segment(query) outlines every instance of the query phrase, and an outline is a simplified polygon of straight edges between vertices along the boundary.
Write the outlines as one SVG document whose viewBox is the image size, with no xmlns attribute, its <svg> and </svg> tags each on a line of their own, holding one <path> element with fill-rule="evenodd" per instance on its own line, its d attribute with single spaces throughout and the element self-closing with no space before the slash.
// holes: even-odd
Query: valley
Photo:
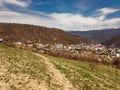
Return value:
<svg viewBox="0 0 120 90">
<path fill-rule="evenodd" d="M 120 0 L 0 0 L 0 90 L 120 90 Z"/>
<path fill-rule="evenodd" d="M 120 51 L 119 47 L 113 47 L 102 44 L 95 44 L 81 37 L 72 35 L 68 33 L 58 29 L 49 28 L 36 26 L 17 24 L 1 24 L 0 31 L 0 85 L 0 89 L 3 90 L 8 90 L 6 89 L 15 90 L 20 90 L 18 89 L 27 90 L 97 90 L 95 89 L 102 90 L 100 89 L 107 90 L 111 89 L 115 90 L 119 90 L 120 78 Z"/>
<path fill-rule="evenodd" d="M 117 47 L 105 45 L 101 43 L 95 44 L 81 37 L 72 35 L 62 30 L 53 28 L 49 28 L 40 26 L 35 26 L 31 25 L 23 24 L 5 23 L 1 23 L 0 26 L 0 43 L 1 45 L 5 45 L 11 47 L 22 49 L 35 52 L 40 53 L 46 54 L 58 57 L 80 61 L 84 61 L 88 62 L 99 63 L 106 65 L 110 65 L 119 68 L 120 63 L 119 58 L 120 60 L 120 51 L 119 47 Z M 107 32 L 106 30 L 104 31 L 108 33 L 109 29 Z M 110 35 L 112 32 L 110 33 L 109 31 Z M 97 31 L 100 32 L 102 31 Z M 119 31 L 118 29 L 117 31 Z M 115 41 L 114 39 L 113 41 Z M 119 41 L 118 39 L 117 41 Z M 119 46 L 119 44 L 117 45 Z"/>
</svg>

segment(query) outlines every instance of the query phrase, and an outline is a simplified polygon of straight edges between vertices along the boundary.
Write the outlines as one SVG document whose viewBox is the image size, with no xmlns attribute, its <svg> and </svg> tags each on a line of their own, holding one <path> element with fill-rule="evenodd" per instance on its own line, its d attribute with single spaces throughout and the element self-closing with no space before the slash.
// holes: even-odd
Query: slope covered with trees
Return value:
<svg viewBox="0 0 120 90">
<path fill-rule="evenodd" d="M 82 38 L 72 35 L 68 34 L 68 33 L 63 31 L 59 29 L 54 28 L 50 28 L 39 26 L 30 25 L 22 24 L 11 24 L 1 23 L 0 26 L 0 38 L 3 38 L 6 42 L 10 43 L 18 41 L 25 43 L 32 42 L 30 43 L 35 43 L 37 42 L 45 44 L 53 44 L 57 43 L 66 44 L 76 44 L 81 43 L 86 41 Z"/>
</svg>

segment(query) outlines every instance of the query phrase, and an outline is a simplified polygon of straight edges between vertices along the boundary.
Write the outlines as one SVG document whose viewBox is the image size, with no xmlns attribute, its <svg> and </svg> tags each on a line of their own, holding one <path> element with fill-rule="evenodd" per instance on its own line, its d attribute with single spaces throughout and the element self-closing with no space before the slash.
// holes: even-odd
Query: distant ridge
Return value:
<svg viewBox="0 0 120 90">
<path fill-rule="evenodd" d="M 80 36 L 86 39 L 91 41 L 93 43 L 101 43 L 114 37 L 118 36 L 120 33 L 120 28 L 115 28 L 117 29 L 113 28 L 109 29 L 96 30 L 82 31 L 73 31 L 67 32 L 73 35 Z"/>
<path fill-rule="evenodd" d="M 24 24 L 6 23 L 0 23 L 0 38 L 2 38 L 9 43 L 12 43 L 18 41 L 25 43 L 31 42 L 32 43 L 36 43 L 40 42 L 38 43 L 49 44 L 60 44 L 58 43 L 65 44 L 79 44 L 85 42 L 86 42 L 85 39 L 82 38 L 77 36 L 71 35 L 66 32 L 65 32 L 62 30 L 54 28 L 50 28 L 39 26 L 30 25 Z"/>
<path fill-rule="evenodd" d="M 111 39 L 107 40 L 102 43 L 103 44 L 107 46 L 111 46 L 115 47 L 120 48 L 120 33 L 119 35 Z"/>
</svg>

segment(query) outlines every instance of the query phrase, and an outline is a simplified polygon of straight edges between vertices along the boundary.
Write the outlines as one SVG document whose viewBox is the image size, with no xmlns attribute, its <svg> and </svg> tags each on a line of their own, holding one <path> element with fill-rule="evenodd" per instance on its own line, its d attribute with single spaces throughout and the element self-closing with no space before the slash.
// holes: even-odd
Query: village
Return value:
<svg viewBox="0 0 120 90">
<path fill-rule="evenodd" d="M 12 43 L 16 46 L 14 47 L 21 48 L 27 48 L 28 50 L 32 50 L 36 51 L 40 53 L 43 53 L 49 51 L 57 51 L 73 53 L 78 53 L 76 54 L 80 53 L 91 52 L 97 55 L 106 55 L 114 57 L 120 57 L 120 49 L 118 48 L 111 47 L 107 47 L 101 44 L 85 44 L 87 43 L 77 44 L 68 45 L 58 44 L 50 44 L 34 43 L 30 43 L 30 42 L 26 44 L 23 43 L 19 41 Z M 1 44 L 5 44 L 6 42 L 1 38 L 0 37 L 0 42 Z"/>
<path fill-rule="evenodd" d="M 14 47 L 21 48 L 27 48 L 31 50 L 37 51 L 41 53 L 44 53 L 45 52 L 54 50 L 57 51 L 65 52 L 78 53 L 91 52 L 97 55 L 107 55 L 116 57 L 120 57 L 120 50 L 119 48 L 115 48 L 111 46 L 112 47 L 107 47 L 101 44 L 85 44 L 87 43 L 77 44 L 68 45 L 58 44 L 49 44 L 35 43 L 31 43 L 25 44 L 19 41 L 12 43 L 16 46 Z M 6 43 L 3 39 L 0 39 L 0 42 L 1 44 Z"/>
</svg>

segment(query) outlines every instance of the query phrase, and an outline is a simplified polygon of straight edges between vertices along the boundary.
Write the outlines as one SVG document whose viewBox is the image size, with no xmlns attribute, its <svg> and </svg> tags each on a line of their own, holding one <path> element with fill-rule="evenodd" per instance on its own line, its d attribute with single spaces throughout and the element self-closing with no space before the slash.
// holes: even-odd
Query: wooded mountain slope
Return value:
<svg viewBox="0 0 120 90">
<path fill-rule="evenodd" d="M 57 43 L 66 44 L 78 44 L 86 41 L 82 38 L 72 35 L 68 34 L 68 33 L 63 31 L 59 29 L 54 28 L 50 28 L 39 26 L 30 25 L 24 24 L 13 24 L 9 23 L 9 24 L 4 23 L 0 23 L 0 38 L 2 38 L 6 41 L 10 43 L 17 41 L 20 41 L 26 43 L 30 42 L 33 43 L 40 42 L 38 43 L 49 44 L 53 44 Z"/>
</svg>

